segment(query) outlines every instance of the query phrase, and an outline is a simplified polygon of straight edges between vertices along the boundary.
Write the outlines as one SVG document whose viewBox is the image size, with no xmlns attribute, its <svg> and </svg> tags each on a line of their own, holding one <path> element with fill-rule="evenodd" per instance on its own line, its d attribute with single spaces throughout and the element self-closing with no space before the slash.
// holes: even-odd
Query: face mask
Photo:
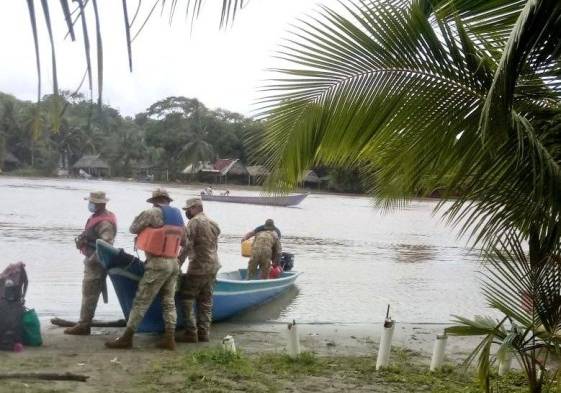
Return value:
<svg viewBox="0 0 561 393">
<path fill-rule="evenodd" d="M 96 207 L 94 203 L 90 202 L 88 204 L 88 210 L 93 213 L 96 211 Z"/>
</svg>

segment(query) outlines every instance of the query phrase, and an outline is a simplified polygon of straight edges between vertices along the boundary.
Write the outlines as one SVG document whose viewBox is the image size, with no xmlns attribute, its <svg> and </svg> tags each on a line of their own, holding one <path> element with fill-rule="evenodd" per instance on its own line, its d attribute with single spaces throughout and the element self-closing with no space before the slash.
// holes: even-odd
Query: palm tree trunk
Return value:
<svg viewBox="0 0 561 393">
<path fill-rule="evenodd" d="M 34 142 L 33 137 L 32 135 L 30 147 L 31 153 L 31 167 L 34 168 Z"/>
</svg>

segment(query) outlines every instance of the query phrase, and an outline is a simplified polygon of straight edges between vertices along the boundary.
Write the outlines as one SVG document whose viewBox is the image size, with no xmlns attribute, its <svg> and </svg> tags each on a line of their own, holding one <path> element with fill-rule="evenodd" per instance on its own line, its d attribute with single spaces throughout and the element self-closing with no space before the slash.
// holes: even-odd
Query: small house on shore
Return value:
<svg viewBox="0 0 561 393">
<path fill-rule="evenodd" d="M 245 183 L 248 175 L 247 169 L 239 159 L 218 159 L 212 163 L 208 162 L 201 162 L 187 165 L 181 173 L 192 176 L 197 175 L 199 180 L 208 181 L 212 181 L 216 183 L 227 183 L 228 179 L 240 181 Z"/>
<path fill-rule="evenodd" d="M 20 160 L 11 153 L 11 152 L 7 151 L 4 155 L 2 165 L 0 165 L 0 169 L 2 170 L 9 171 L 17 169 L 21 164 Z"/>
<path fill-rule="evenodd" d="M 247 166 L 246 169 L 248 173 L 248 185 L 257 184 L 262 184 L 266 177 L 267 177 L 271 174 L 270 173 L 266 167 L 261 165 L 257 165 L 253 166 Z"/>
<path fill-rule="evenodd" d="M 136 161 L 131 164 L 132 175 L 136 180 L 147 181 L 153 181 L 155 177 L 155 172 L 156 168 L 154 164 L 146 161 Z"/>
<path fill-rule="evenodd" d="M 110 167 L 107 162 L 100 158 L 100 154 L 96 155 L 84 155 L 72 166 L 74 174 L 78 175 L 82 171 L 91 176 L 98 177 L 109 177 L 111 173 Z"/>
<path fill-rule="evenodd" d="M 234 179 L 239 181 L 243 179 L 244 182 L 247 177 L 248 173 L 246 168 L 243 164 L 239 159 L 217 159 L 214 163 L 214 169 L 219 171 L 220 174 L 219 179 L 219 183 L 227 183 L 229 176 L 232 181 Z"/>
</svg>

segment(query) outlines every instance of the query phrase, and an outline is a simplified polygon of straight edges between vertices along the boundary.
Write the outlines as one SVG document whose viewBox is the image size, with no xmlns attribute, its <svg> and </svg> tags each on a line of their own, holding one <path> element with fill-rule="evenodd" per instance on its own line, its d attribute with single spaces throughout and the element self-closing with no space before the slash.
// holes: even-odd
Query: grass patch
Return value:
<svg viewBox="0 0 561 393">
<path fill-rule="evenodd" d="M 311 353 L 303 353 L 298 359 L 293 359 L 282 353 L 269 353 L 254 355 L 247 355 L 243 353 L 232 354 L 217 347 L 186 353 L 164 363 L 156 363 L 139 386 L 138 392 L 182 392 L 186 391 L 201 392 L 265 392 L 337 390 L 343 391 L 396 393 L 401 392 L 458 393 L 479 393 L 481 390 L 473 374 L 457 366 L 449 366 L 436 373 L 429 373 L 426 359 L 415 353 L 403 351 L 392 354 L 392 366 L 384 370 L 376 371 L 374 357 L 357 357 L 349 356 L 321 357 Z M 527 392 L 523 376 L 518 373 L 512 373 L 503 378 L 494 379 L 492 384 L 494 393 L 512 393 Z"/>
</svg>

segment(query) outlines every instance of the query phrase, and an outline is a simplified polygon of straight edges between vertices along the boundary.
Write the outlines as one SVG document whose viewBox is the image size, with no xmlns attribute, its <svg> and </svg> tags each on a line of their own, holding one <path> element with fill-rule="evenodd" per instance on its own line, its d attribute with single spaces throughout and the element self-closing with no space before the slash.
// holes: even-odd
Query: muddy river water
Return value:
<svg viewBox="0 0 561 393">
<path fill-rule="evenodd" d="M 383 212 L 373 207 L 370 198 L 320 194 L 312 194 L 297 208 L 286 208 L 209 202 L 205 204 L 206 213 L 220 224 L 221 230 L 219 253 L 224 270 L 232 270 L 246 265 L 247 259 L 240 257 L 240 238 L 246 232 L 272 217 L 283 234 L 283 249 L 296 255 L 295 270 L 303 272 L 294 289 L 270 305 L 258 308 L 242 318 L 258 321 L 284 321 L 293 319 L 310 323 L 369 323 L 383 320 L 387 303 L 392 305 L 392 316 L 402 322 L 446 323 L 452 314 L 470 316 L 486 312 L 479 290 L 480 264 L 477 252 L 469 249 L 465 240 L 458 239 L 455 232 L 433 215 L 434 201 L 418 200 L 401 210 Z M 136 214 L 149 206 L 145 201 L 154 185 L 118 181 L 36 179 L 0 177 L 0 269 L 11 262 L 21 260 L 27 264 L 31 281 L 27 304 L 38 311 L 42 318 L 53 316 L 76 318 L 79 311 L 82 269 L 81 257 L 74 246 L 73 238 L 81 231 L 88 216 L 87 203 L 83 199 L 90 191 L 104 190 L 111 200 L 107 207 L 118 215 L 119 226 L 116 245 L 132 252 L 133 237 L 128 232 L 128 227 Z M 198 193 L 199 188 L 180 185 L 167 187 L 177 206 Z M 110 304 L 101 304 L 96 315 L 100 318 L 116 318 L 122 315 L 110 283 Z M 232 190 L 232 195 L 257 194 L 252 191 Z"/>
</svg>

